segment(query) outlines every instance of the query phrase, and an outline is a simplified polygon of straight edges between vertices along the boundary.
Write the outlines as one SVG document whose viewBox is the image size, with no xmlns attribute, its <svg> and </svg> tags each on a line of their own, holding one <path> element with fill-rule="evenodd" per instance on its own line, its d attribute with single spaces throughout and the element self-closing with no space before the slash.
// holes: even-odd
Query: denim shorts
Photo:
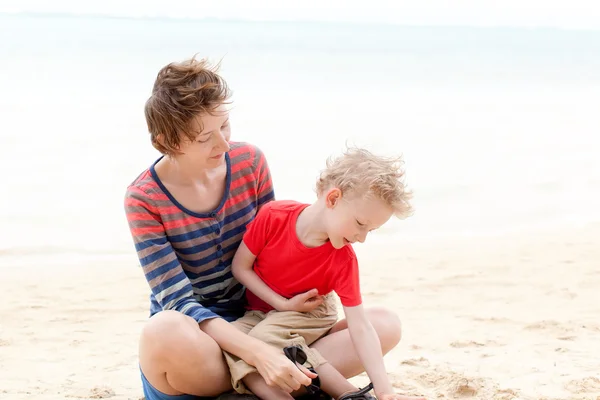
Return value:
<svg viewBox="0 0 600 400">
<path fill-rule="evenodd" d="M 143 389 L 143 392 L 146 400 L 196 400 L 207 399 L 204 397 L 200 397 L 192 395 L 185 394 L 181 395 L 168 395 L 161 392 L 157 389 L 152 386 L 140 370 Z"/>
</svg>

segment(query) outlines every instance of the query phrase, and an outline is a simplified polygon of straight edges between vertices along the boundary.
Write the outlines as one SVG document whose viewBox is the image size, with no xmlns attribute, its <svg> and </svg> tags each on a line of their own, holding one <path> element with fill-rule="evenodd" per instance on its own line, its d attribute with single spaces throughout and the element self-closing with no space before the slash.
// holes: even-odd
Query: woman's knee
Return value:
<svg viewBox="0 0 600 400">
<path fill-rule="evenodd" d="M 368 316 L 380 339 L 383 351 L 386 353 L 392 349 L 400 342 L 402 335 L 402 328 L 400 319 L 396 313 L 384 307 L 377 307 L 368 309 Z"/>
<path fill-rule="evenodd" d="M 155 361 L 167 361 L 171 359 L 181 359 L 181 357 L 202 357 L 203 353 L 215 353 L 220 352 L 218 345 L 211 338 L 207 337 L 200 347 L 198 342 L 206 335 L 201 332 L 197 323 L 193 319 L 178 312 L 169 310 L 160 312 L 153 316 L 142 330 L 140 341 L 140 358 L 150 357 Z"/>
<path fill-rule="evenodd" d="M 167 394 L 176 394 L 185 393 L 203 395 L 214 395 L 229 389 L 230 383 L 228 370 L 224 362 L 222 352 L 217 343 L 200 329 L 196 321 L 178 312 L 172 311 L 164 311 L 157 314 L 150 319 L 142 331 L 140 342 L 140 365 L 144 374 L 151 384 L 160 391 Z"/>
<path fill-rule="evenodd" d="M 150 318 L 142 330 L 141 337 L 141 341 L 148 341 L 154 344 L 165 344 L 175 341 L 172 339 L 181 339 L 180 335 L 186 335 L 186 331 L 190 328 L 189 322 L 194 320 L 176 311 L 161 311 Z"/>
</svg>

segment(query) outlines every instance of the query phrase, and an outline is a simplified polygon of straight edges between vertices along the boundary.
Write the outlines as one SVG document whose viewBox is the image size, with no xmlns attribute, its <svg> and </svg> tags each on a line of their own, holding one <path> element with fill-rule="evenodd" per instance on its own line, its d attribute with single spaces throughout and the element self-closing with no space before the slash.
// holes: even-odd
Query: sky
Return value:
<svg viewBox="0 0 600 400">
<path fill-rule="evenodd" d="M 494 26 L 551 27 L 571 29 L 600 29 L 600 0 L 383 0 L 328 0 L 279 1 L 271 0 L 172 0 L 168 2 L 161 0 L 22 0 L 3 0 L 0 5 L 0 12 L 27 12 L 95 14 L 130 17 L 218 18 L 225 19 L 326 21 L 387 23 L 409 25 Z"/>
</svg>

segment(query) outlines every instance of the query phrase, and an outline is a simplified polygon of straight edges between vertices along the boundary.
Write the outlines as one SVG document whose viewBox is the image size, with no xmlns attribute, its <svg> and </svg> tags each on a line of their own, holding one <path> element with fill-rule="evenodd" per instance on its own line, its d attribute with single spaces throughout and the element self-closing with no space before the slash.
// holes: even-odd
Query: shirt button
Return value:
<svg viewBox="0 0 600 400">
<path fill-rule="evenodd" d="M 215 234 L 219 235 L 220 233 L 220 229 L 219 228 L 215 228 L 214 233 L 215 231 Z"/>
<path fill-rule="evenodd" d="M 217 217 L 216 216 L 216 214 L 217 213 L 214 212 L 210 213 L 210 217 L 213 218 Z"/>
<path fill-rule="evenodd" d="M 222 249 L 222 245 L 220 244 L 218 244 L 216 248 L 217 248 L 218 252 L 219 251 Z"/>
</svg>

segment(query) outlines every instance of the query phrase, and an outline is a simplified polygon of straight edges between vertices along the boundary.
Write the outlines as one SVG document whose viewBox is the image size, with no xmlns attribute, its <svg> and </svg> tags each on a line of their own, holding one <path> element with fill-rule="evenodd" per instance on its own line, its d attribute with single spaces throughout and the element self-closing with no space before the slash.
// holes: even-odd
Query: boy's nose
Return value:
<svg viewBox="0 0 600 400">
<path fill-rule="evenodd" d="M 360 243 L 364 243 L 366 239 L 367 233 L 365 232 L 363 233 L 359 233 L 356 237 L 356 241 L 359 241 Z"/>
</svg>

